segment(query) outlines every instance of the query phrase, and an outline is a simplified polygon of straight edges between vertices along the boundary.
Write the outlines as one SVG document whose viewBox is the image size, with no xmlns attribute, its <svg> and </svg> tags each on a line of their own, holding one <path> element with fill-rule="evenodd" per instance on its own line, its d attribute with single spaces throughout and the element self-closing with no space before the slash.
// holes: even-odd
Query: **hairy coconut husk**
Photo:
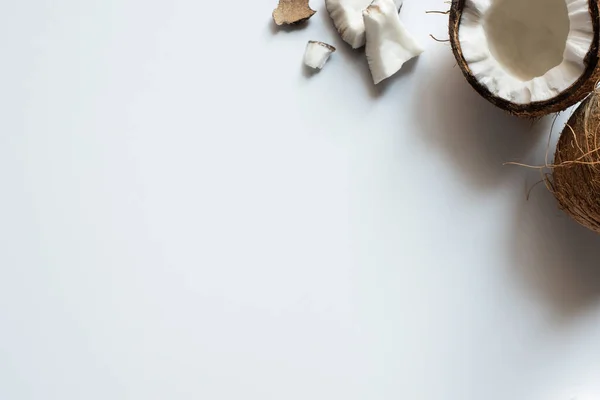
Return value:
<svg viewBox="0 0 600 400">
<path fill-rule="evenodd" d="M 584 99 L 588 94 L 594 90 L 594 86 L 600 78 L 600 48 L 599 44 L 600 40 L 599 0 L 589 0 L 589 10 L 592 17 L 594 36 L 591 47 L 584 59 L 586 67 L 584 74 L 570 87 L 557 96 L 546 101 L 516 104 L 496 96 L 492 93 L 475 78 L 463 56 L 459 39 L 460 22 L 466 0 L 452 0 L 449 16 L 449 37 L 453 52 L 459 66 L 467 80 L 476 91 L 482 96 L 498 107 L 518 116 L 531 118 L 535 118 L 565 110 Z"/>
<path fill-rule="evenodd" d="M 552 177 L 547 180 L 548 186 L 554 193 L 562 209 L 581 224 L 600 234 L 600 94 L 596 92 L 586 99 L 577 109 L 570 119 L 560 138 L 555 155 Z"/>
</svg>

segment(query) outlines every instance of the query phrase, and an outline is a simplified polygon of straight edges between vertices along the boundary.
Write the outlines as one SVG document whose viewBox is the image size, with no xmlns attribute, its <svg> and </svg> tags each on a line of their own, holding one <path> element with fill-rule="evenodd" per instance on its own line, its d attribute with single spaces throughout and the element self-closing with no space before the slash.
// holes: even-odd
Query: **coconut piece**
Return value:
<svg viewBox="0 0 600 400">
<path fill-rule="evenodd" d="M 423 49 L 416 41 L 401 22 L 392 0 L 376 0 L 363 12 L 366 37 L 366 55 L 375 85 L 390 77 L 400 70 L 404 63 L 422 53 Z"/>
<path fill-rule="evenodd" d="M 325 0 L 326 7 L 333 21 L 334 25 L 344 41 L 348 43 L 352 48 L 357 49 L 365 45 L 365 27 L 362 13 L 374 0 Z M 401 7 L 403 0 L 394 0 L 397 10 Z"/>
<path fill-rule="evenodd" d="M 560 138 L 555 155 L 552 177 L 547 179 L 548 186 L 556 197 L 562 209 L 579 223 L 600 234 L 600 107 L 600 95 L 594 93 L 579 106 L 570 119 Z"/>
<path fill-rule="evenodd" d="M 286 24 L 296 24 L 305 22 L 317 12 L 309 7 L 309 0 L 279 0 L 278 7 L 274 10 L 272 15 L 275 23 L 280 26 Z"/>
<path fill-rule="evenodd" d="M 304 56 L 304 64 L 311 68 L 321 70 L 326 63 L 330 57 L 332 53 L 336 51 L 336 48 L 328 44 L 322 42 L 316 41 L 309 41 L 306 48 Z"/>
<path fill-rule="evenodd" d="M 484 97 L 497 106 L 516 115 L 534 118 L 563 110 L 580 101 L 594 89 L 594 84 L 600 77 L 599 48 L 600 26 L 598 0 L 452 0 L 449 21 L 449 34 L 452 48 L 458 64 L 470 84 Z"/>
</svg>

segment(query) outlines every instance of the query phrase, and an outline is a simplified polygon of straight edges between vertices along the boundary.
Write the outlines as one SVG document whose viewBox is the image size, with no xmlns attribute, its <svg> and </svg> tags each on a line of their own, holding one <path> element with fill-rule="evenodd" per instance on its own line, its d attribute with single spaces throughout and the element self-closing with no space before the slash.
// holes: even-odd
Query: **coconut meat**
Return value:
<svg viewBox="0 0 600 400">
<path fill-rule="evenodd" d="M 554 98 L 577 81 L 585 71 L 584 59 L 590 48 L 594 35 L 592 22 L 587 0 L 466 0 L 459 28 L 459 40 L 463 56 L 473 76 L 495 96 L 517 104 L 544 101 Z"/>
<path fill-rule="evenodd" d="M 332 53 L 337 50 L 332 46 L 322 42 L 313 41 L 309 41 L 306 48 L 304 58 L 304 64 L 309 67 L 315 69 L 322 69 L 330 57 Z"/>
<path fill-rule="evenodd" d="M 348 43 L 352 48 L 356 49 L 365 46 L 365 28 L 362 14 L 365 9 L 370 6 L 373 0 L 325 0 L 326 7 L 333 21 L 336 28 L 344 41 Z M 403 0 L 394 0 L 396 7 L 396 11 L 401 7 Z"/>
<path fill-rule="evenodd" d="M 366 35 L 366 48 L 365 52 L 375 85 L 390 77 L 400 70 L 404 63 L 422 53 L 423 49 L 407 30 L 400 20 L 393 0 L 376 0 L 363 12 Z"/>
</svg>

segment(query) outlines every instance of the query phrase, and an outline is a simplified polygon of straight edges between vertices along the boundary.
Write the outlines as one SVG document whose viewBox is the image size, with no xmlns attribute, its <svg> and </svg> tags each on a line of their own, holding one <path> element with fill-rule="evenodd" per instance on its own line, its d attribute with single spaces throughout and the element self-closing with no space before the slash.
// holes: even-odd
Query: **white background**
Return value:
<svg viewBox="0 0 600 400">
<path fill-rule="evenodd" d="M 543 185 L 538 185 L 527 202 L 527 190 L 541 178 L 538 171 L 502 165 L 507 160 L 543 164 L 551 117 L 532 125 L 497 110 L 473 92 L 455 65 L 449 46 L 427 37 L 447 38 L 447 16 L 425 14 L 425 10 L 448 9 L 442 0 L 407 0 L 400 16 L 427 51 L 381 87 L 373 88 L 362 52 L 353 52 L 337 38 L 321 0 L 310 2 L 318 12 L 302 29 L 276 29 L 270 18 L 276 0 L 209 2 L 202 0 L 21 0 L 4 2 L 0 15 L 0 382 L 0 400 L 206 399 L 211 400 L 401 400 L 545 400 L 598 399 L 600 392 L 600 239 L 565 217 Z M 300 65 L 305 45 L 309 39 L 327 41 L 339 48 L 321 73 L 310 76 Z M 559 118 L 553 138 L 565 122 Z"/>
</svg>

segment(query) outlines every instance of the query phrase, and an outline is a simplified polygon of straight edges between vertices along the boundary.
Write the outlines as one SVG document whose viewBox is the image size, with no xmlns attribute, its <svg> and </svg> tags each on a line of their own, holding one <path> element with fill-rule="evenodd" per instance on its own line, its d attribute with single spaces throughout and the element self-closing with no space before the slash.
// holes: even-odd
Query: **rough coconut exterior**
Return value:
<svg viewBox="0 0 600 400">
<path fill-rule="evenodd" d="M 553 169 L 552 178 L 548 178 L 548 186 L 554 193 L 562 209 L 579 223 L 600 234 L 600 100 L 600 96 L 593 94 L 581 104 L 570 119 L 561 136 L 556 151 Z"/>
<path fill-rule="evenodd" d="M 309 7 L 309 0 L 279 0 L 278 7 L 274 10 L 272 14 L 274 22 L 279 26 L 284 25 L 294 25 L 303 23 L 312 17 L 317 12 Z"/>
<path fill-rule="evenodd" d="M 516 104 L 496 96 L 492 93 L 475 78 L 468 65 L 463 55 L 459 38 L 459 32 L 462 15 L 466 0 L 452 0 L 449 16 L 449 38 L 456 61 L 470 85 L 482 96 L 498 107 L 518 116 L 530 118 L 538 118 L 545 115 L 562 111 L 579 102 L 594 90 L 595 85 L 600 79 L 600 48 L 599 44 L 600 40 L 599 0 L 589 0 L 589 10 L 592 20 L 594 35 L 591 47 L 584 59 L 585 67 L 585 72 L 574 84 L 554 98 L 545 101 L 522 104 Z"/>
</svg>

